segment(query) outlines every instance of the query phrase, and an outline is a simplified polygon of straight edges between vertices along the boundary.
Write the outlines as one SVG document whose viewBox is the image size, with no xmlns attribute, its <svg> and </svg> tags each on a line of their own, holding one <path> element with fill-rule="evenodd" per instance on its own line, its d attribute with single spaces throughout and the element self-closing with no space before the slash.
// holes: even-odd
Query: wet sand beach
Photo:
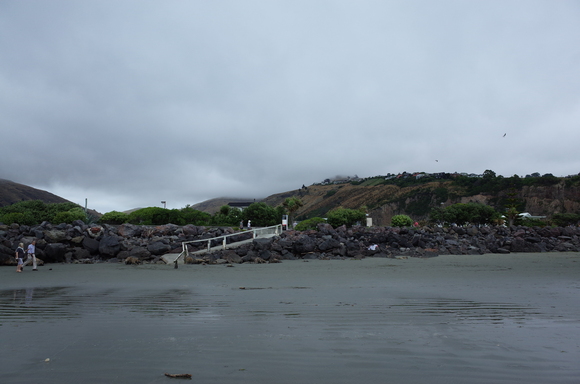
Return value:
<svg viewBox="0 0 580 384">
<path fill-rule="evenodd" d="M 452 255 L 426 259 L 373 259 L 333 261 L 288 261 L 278 264 L 244 264 L 232 266 L 172 265 L 127 266 L 118 264 L 73 265 L 53 264 L 16 274 L 13 267 L 0 268 L 0 383 L 174 383 L 163 373 L 190 373 L 195 383 L 320 383 L 580 383 L 580 253 L 534 253 L 503 255 Z"/>
</svg>

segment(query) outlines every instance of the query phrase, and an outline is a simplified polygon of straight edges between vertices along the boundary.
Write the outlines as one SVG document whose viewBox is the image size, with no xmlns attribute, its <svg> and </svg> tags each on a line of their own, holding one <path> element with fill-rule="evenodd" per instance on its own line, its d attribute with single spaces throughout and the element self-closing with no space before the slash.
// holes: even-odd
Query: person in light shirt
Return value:
<svg viewBox="0 0 580 384">
<path fill-rule="evenodd" d="M 33 271 L 37 271 L 37 263 L 35 255 L 35 250 L 36 240 L 33 240 L 31 244 L 28 246 L 27 251 L 27 256 L 26 260 L 23 265 L 24 267 L 32 261 Z"/>
</svg>

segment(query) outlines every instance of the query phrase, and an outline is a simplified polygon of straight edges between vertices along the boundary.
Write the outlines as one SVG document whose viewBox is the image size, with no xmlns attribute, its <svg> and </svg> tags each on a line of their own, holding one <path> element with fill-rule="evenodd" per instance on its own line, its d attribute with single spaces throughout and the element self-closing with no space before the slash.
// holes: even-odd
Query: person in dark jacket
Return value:
<svg viewBox="0 0 580 384">
<path fill-rule="evenodd" d="M 24 244 L 22 243 L 20 243 L 15 252 L 15 256 L 17 260 L 17 272 L 22 272 L 24 255 L 25 254 L 24 249 L 23 250 Z"/>
</svg>

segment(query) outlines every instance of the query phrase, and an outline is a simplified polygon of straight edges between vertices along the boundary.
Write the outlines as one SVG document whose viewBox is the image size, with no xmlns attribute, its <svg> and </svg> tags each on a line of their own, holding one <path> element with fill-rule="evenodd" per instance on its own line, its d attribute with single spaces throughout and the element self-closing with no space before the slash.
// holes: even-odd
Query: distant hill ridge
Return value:
<svg viewBox="0 0 580 384">
<path fill-rule="evenodd" d="M 475 202 L 486 204 L 501 212 L 510 204 L 515 204 L 520 212 L 528 212 L 534 215 L 550 217 L 557 213 L 580 213 L 580 176 L 556 177 L 549 175 L 526 178 L 513 177 L 509 178 L 497 177 L 491 172 L 488 177 L 459 175 L 446 178 L 423 177 L 423 178 L 410 177 L 393 181 L 383 177 L 379 177 L 340 183 L 319 184 L 269 196 L 261 201 L 275 207 L 289 197 L 299 197 L 304 204 L 296 213 L 296 219 L 301 220 L 313 217 L 325 217 L 327 212 L 337 207 L 356 209 L 366 207 L 367 214 L 373 221 L 373 225 L 389 225 L 393 215 L 406 214 L 419 221 L 427 219 L 431 210 L 437 207 L 446 207 L 453 204 Z"/>
<path fill-rule="evenodd" d="M 253 199 L 233 198 L 222 197 L 218 198 L 215 198 L 204 201 L 191 206 L 193 209 L 208 213 L 213 215 L 219 211 L 220 207 L 224 206 L 231 202 L 257 202 L 264 201 L 261 199 Z"/>
<path fill-rule="evenodd" d="M 10 205 L 21 201 L 34 200 L 40 200 L 46 203 L 61 203 L 70 202 L 70 201 L 46 191 L 37 189 L 26 185 L 21 184 L 8 180 L 0 179 L 0 207 Z"/>
<path fill-rule="evenodd" d="M 524 178 L 496 176 L 491 170 L 483 175 L 440 174 L 432 175 L 404 174 L 400 176 L 391 175 L 364 179 L 356 178 L 348 178 L 341 180 L 329 180 L 298 189 L 271 195 L 259 201 L 275 207 L 283 203 L 286 198 L 295 197 L 302 199 L 303 205 L 296 213 L 296 219 L 301 220 L 313 217 L 325 217 L 330 210 L 339 207 L 354 209 L 365 208 L 374 225 L 390 225 L 391 217 L 398 214 L 406 214 L 419 221 L 427 219 L 431 210 L 437 207 L 446 207 L 453 204 L 475 202 L 489 205 L 501 212 L 509 204 L 515 204 L 520 211 L 540 216 L 551 216 L 557 213 L 580 213 L 580 176 L 555 177 L 550 174 L 542 176 L 536 175 Z M 206 202 L 194 205 L 194 209 L 203 210 L 210 205 L 216 212 L 220 206 L 228 203 L 228 199 L 213 199 Z"/>
<path fill-rule="evenodd" d="M 398 214 L 407 214 L 415 220 L 427 220 L 430 210 L 436 207 L 445 207 L 457 203 L 477 202 L 489 205 L 501 212 L 509 202 L 515 203 L 521 212 L 528 212 L 533 215 L 550 217 L 557 213 L 580 213 L 580 176 L 556 177 L 548 174 L 541 177 L 521 178 L 517 177 L 505 178 L 490 171 L 487 175 L 468 176 L 445 174 L 424 176 L 419 178 L 413 174 L 403 177 L 348 178 L 344 180 L 326 180 L 322 183 L 302 187 L 298 189 L 274 194 L 262 199 L 252 199 L 221 197 L 207 200 L 191 206 L 191 208 L 212 214 L 218 212 L 220 207 L 231 202 L 251 201 L 262 202 L 274 207 L 283 203 L 286 198 L 299 197 L 304 204 L 295 214 L 295 219 L 302 220 L 316 216 L 323 217 L 331 210 L 338 207 L 358 209 L 364 206 L 374 225 L 390 225 L 391 217 Z M 60 203 L 69 201 L 51 193 L 7 180 L 0 179 L 0 207 L 26 200 L 40 200 L 47 203 Z"/>
</svg>

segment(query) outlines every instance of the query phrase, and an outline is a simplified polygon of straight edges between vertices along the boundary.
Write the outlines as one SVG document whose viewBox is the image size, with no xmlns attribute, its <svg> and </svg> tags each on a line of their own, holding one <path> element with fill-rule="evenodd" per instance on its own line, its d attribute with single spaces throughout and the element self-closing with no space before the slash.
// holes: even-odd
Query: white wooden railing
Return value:
<svg viewBox="0 0 580 384">
<path fill-rule="evenodd" d="M 207 247 L 194 252 L 195 254 L 206 253 L 210 253 L 216 250 L 225 250 L 229 246 L 230 246 L 260 237 L 269 237 L 281 234 L 282 230 L 282 225 L 280 224 L 275 226 L 254 228 L 250 230 L 215 237 L 211 238 L 182 242 L 182 251 L 174 262 L 177 263 L 181 258 L 185 263 L 185 258 L 190 254 L 188 246 L 190 244 L 207 242 Z M 227 238 L 234 236 L 242 236 L 251 232 L 252 236 L 251 238 L 231 243 L 227 243 Z M 213 241 L 219 242 L 221 238 L 222 245 L 214 246 L 211 245 Z"/>
</svg>

